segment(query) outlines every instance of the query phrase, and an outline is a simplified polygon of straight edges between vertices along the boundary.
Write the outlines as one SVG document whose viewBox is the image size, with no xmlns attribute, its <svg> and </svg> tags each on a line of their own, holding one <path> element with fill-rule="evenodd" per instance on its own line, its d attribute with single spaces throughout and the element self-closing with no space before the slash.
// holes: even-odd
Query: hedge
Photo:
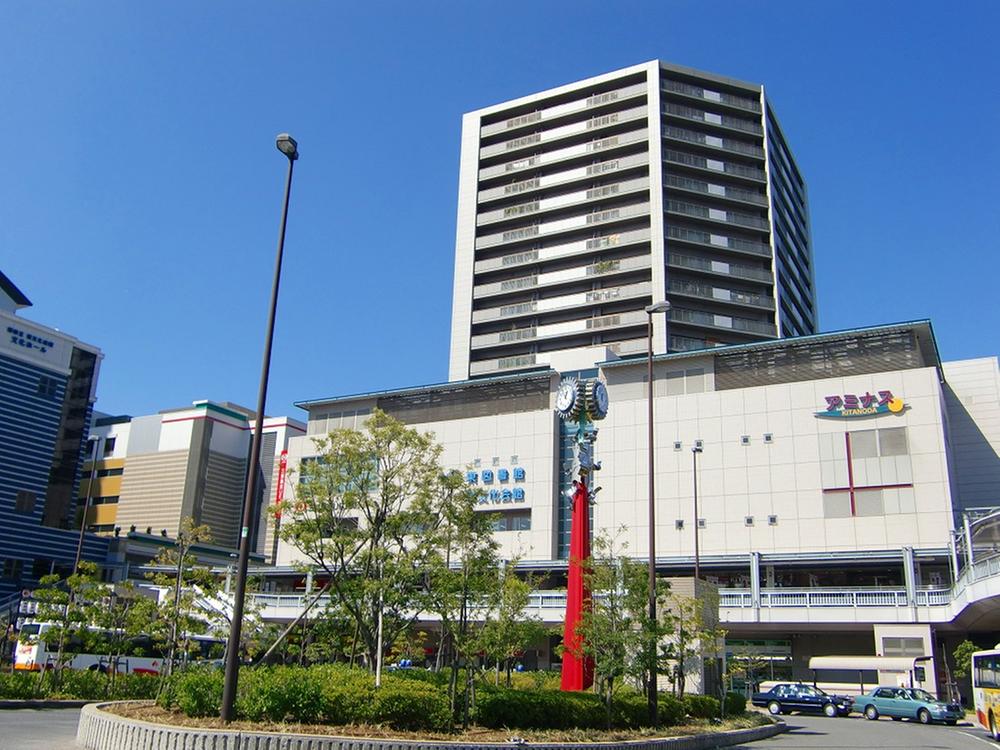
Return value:
<svg viewBox="0 0 1000 750">
<path fill-rule="evenodd" d="M 720 704 L 719 700 L 711 696 L 694 694 L 684 694 L 683 699 L 684 705 L 687 712 L 692 718 L 708 719 L 720 717 Z"/>
<path fill-rule="evenodd" d="M 18 671 L 11 673 L 0 673 L 0 698 L 20 700 L 33 699 L 126 700 L 151 699 L 155 697 L 159 681 L 157 676 L 138 674 L 117 674 L 112 685 L 110 676 L 96 671 L 81 671 L 65 669 L 58 675 L 53 671 L 46 672 L 39 685 L 39 673 Z"/>
<path fill-rule="evenodd" d="M 745 695 L 735 692 L 728 692 L 725 697 L 725 711 L 727 716 L 733 716 L 740 715 L 746 712 L 747 699 Z"/>
</svg>

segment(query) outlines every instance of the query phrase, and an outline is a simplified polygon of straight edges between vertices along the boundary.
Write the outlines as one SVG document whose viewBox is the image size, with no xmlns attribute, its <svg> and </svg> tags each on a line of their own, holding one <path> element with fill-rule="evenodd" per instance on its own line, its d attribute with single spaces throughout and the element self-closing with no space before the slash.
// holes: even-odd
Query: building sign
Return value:
<svg viewBox="0 0 1000 750">
<path fill-rule="evenodd" d="M 6 333 L 11 343 L 27 349 L 37 351 L 44 354 L 54 347 L 55 343 L 50 340 L 24 331 L 13 326 L 6 326 Z"/>
<path fill-rule="evenodd" d="M 524 467 L 514 467 L 510 469 L 505 468 L 489 469 L 483 469 L 479 472 L 472 470 L 466 471 L 466 480 L 469 485 L 482 486 L 479 502 L 479 507 L 498 505 L 524 503 L 526 499 L 525 488 L 516 485 L 526 480 L 526 473 Z M 510 486 L 513 481 L 514 486 Z"/>
<path fill-rule="evenodd" d="M 276 486 L 275 503 L 278 509 L 276 513 L 276 518 L 281 519 L 281 503 L 283 502 L 287 470 L 287 460 L 288 450 L 283 450 L 280 455 L 279 470 Z"/>
<path fill-rule="evenodd" d="M 851 394 L 825 396 L 827 404 L 826 410 L 814 413 L 817 418 L 853 418 L 874 416 L 891 413 L 900 414 L 908 408 L 901 398 L 894 397 L 891 391 L 885 390 L 879 390 L 876 396 L 867 391 L 863 395 Z"/>
</svg>

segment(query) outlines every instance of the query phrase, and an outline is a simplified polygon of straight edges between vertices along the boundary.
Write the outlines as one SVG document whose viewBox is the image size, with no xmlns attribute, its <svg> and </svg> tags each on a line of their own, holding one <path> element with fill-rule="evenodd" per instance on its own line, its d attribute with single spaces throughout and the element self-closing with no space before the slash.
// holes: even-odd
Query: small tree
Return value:
<svg viewBox="0 0 1000 750">
<path fill-rule="evenodd" d="M 658 621 L 651 622 L 648 611 L 648 571 L 645 565 L 624 556 L 625 544 L 618 549 L 612 539 L 602 536 L 593 540 L 594 555 L 587 563 L 585 579 L 592 594 L 591 608 L 585 611 L 576 629 L 581 638 L 578 656 L 592 659 L 599 692 L 605 704 L 609 729 L 611 724 L 613 698 L 616 691 L 628 678 L 650 690 L 650 667 L 656 644 L 661 641 L 668 628 L 664 604 L 669 588 L 668 582 L 657 579 Z"/>
<path fill-rule="evenodd" d="M 708 590 L 695 597 L 672 595 L 669 600 L 672 627 L 669 638 L 661 650 L 661 655 L 672 678 L 675 696 L 682 697 L 685 691 L 687 674 L 693 667 L 702 668 L 705 654 L 717 652 L 720 640 L 724 638 L 725 632 L 705 613 L 718 611 L 717 591 Z"/>
<path fill-rule="evenodd" d="M 768 659 L 744 645 L 739 645 L 734 647 L 732 654 L 727 659 L 725 676 L 728 681 L 730 690 L 735 689 L 735 681 L 740 680 L 745 683 L 747 692 L 752 692 L 767 674 L 770 663 Z"/>
<path fill-rule="evenodd" d="M 161 674 L 165 679 L 171 674 L 181 653 L 186 653 L 190 635 L 205 633 L 218 613 L 206 603 L 218 596 L 219 582 L 207 566 L 199 565 L 191 551 L 194 546 L 212 540 L 209 526 L 195 524 L 191 518 L 183 518 L 174 545 L 161 550 L 151 564 L 158 569 L 146 575 L 155 585 L 170 589 L 170 594 L 160 606 L 158 618 L 152 623 L 153 636 L 164 644 L 167 656 Z"/>
<path fill-rule="evenodd" d="M 957 678 L 963 679 L 971 673 L 971 658 L 973 653 L 982 650 L 966 638 L 965 640 L 957 644 L 952 653 L 954 664 L 952 671 L 953 675 Z"/>
<path fill-rule="evenodd" d="M 433 535 L 423 533 L 435 524 L 431 500 L 441 472 L 437 462 L 441 451 L 429 434 L 422 434 L 376 409 L 367 421 L 364 432 L 337 429 L 326 438 L 314 439 L 320 456 L 302 465 L 300 482 L 295 489 L 295 500 L 282 504 L 283 524 L 280 535 L 326 575 L 336 599 L 355 623 L 355 642 L 363 648 L 368 667 L 373 670 L 387 647 L 409 628 L 425 604 L 423 583 L 425 567 L 434 549 Z"/>
<path fill-rule="evenodd" d="M 87 628 L 96 617 L 95 604 L 100 600 L 103 587 L 99 580 L 97 564 L 81 560 L 76 572 L 63 579 L 57 574 L 43 576 L 33 596 L 37 602 L 36 620 L 51 623 L 44 636 L 47 648 L 55 647 L 55 682 L 60 681 L 62 669 L 72 660 L 72 653 L 67 651 L 67 646 L 87 650 L 96 648 L 98 636 L 96 632 Z M 40 680 L 48 665 L 41 665 Z"/>
<path fill-rule="evenodd" d="M 100 602 L 94 609 L 94 623 L 103 629 L 104 635 L 102 652 L 105 656 L 109 678 L 107 689 L 109 694 L 113 692 L 120 662 L 128 653 L 129 646 L 138 637 L 149 632 L 151 623 L 157 618 L 156 601 L 140 593 L 131 581 L 105 586 Z"/>
<path fill-rule="evenodd" d="M 530 596 L 535 587 L 533 579 L 521 579 L 515 573 L 516 561 L 509 561 L 504 568 L 502 580 L 489 602 L 487 614 L 477 640 L 480 650 L 495 666 L 495 683 L 499 684 L 500 673 L 504 671 L 507 688 L 511 686 L 511 674 L 516 660 L 526 648 L 546 635 L 548 631 L 538 619 L 528 616 L 526 611 L 530 601 Z"/>
</svg>

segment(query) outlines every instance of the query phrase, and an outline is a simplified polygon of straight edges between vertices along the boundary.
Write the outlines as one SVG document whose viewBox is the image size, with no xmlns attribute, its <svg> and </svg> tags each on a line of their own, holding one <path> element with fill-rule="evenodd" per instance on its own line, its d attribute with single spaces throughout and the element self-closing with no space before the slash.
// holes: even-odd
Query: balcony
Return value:
<svg viewBox="0 0 1000 750">
<path fill-rule="evenodd" d="M 590 202 L 603 200 L 618 196 L 625 196 L 641 192 L 648 194 L 649 180 L 643 177 L 555 196 L 535 200 L 481 213 L 477 217 L 477 225 L 482 226 L 519 218 L 528 215 L 542 214 L 546 212 L 570 207 L 583 206 Z"/>
<path fill-rule="evenodd" d="M 726 185 L 719 185 L 705 181 L 668 174 L 665 178 L 665 184 L 669 187 L 710 196 L 749 203 L 758 206 L 764 207 L 768 205 L 766 196 L 764 194 Z"/>
<path fill-rule="evenodd" d="M 644 127 L 637 130 L 604 137 L 595 140 L 550 151 L 483 168 L 479 172 L 479 180 L 483 181 L 502 176 L 514 176 L 523 171 L 582 157 L 637 143 L 644 143 L 648 137 L 648 129 Z"/>
<path fill-rule="evenodd" d="M 753 215 L 709 207 L 677 200 L 668 200 L 666 208 L 667 212 L 691 217 L 761 230 L 767 232 L 771 226 L 767 220 Z"/>
<path fill-rule="evenodd" d="M 604 225 L 631 218 L 649 216 L 649 202 L 611 208 L 548 221 L 493 234 L 477 237 L 475 246 L 477 250 L 560 233 L 571 230 Z"/>
<path fill-rule="evenodd" d="M 767 322 L 736 317 L 708 313 L 700 311 L 674 307 L 668 313 L 668 318 L 672 322 L 709 328 L 711 329 L 732 331 L 754 335 L 760 335 L 773 337 L 777 336 L 775 325 Z"/>
<path fill-rule="evenodd" d="M 766 175 L 764 170 L 730 162 L 712 159 L 693 154 L 689 154 L 672 149 L 663 149 L 663 162 L 673 164 L 678 164 L 686 166 L 762 182 L 766 181 Z"/>
<path fill-rule="evenodd" d="M 471 336 L 470 346 L 473 350 L 520 343 L 527 340 L 544 340 L 630 326 L 641 325 L 646 322 L 646 313 L 642 310 L 632 311 L 555 323 Z"/>
<path fill-rule="evenodd" d="M 639 229 L 596 237 L 563 244 L 527 250 L 495 258 L 486 259 L 475 262 L 475 273 L 480 274 L 492 271 L 527 265 L 543 261 L 558 259 L 608 249 L 617 249 L 649 241 L 651 234 L 649 229 Z"/>
<path fill-rule="evenodd" d="M 708 300 L 715 302 L 737 304 L 773 311 L 775 308 L 774 299 L 769 296 L 755 293 L 739 291 L 716 287 L 706 284 L 701 284 L 680 280 L 671 280 L 668 285 L 668 291 L 674 294 Z"/>
<path fill-rule="evenodd" d="M 773 276 L 771 272 L 757 267 L 712 260 L 674 253 L 669 253 L 666 264 L 671 267 L 698 271 L 718 276 L 769 283 L 773 283 Z"/>
<path fill-rule="evenodd" d="M 648 255 L 600 261 L 584 266 L 579 266 L 567 269 L 539 274 L 537 273 L 496 282 L 474 286 L 473 293 L 474 300 L 496 295 L 504 295 L 528 289 L 551 287 L 561 284 L 577 282 L 594 276 L 611 277 L 616 275 L 629 273 L 650 268 L 651 261 Z"/>
<path fill-rule="evenodd" d="M 746 240 L 680 227 L 667 226 L 667 237 L 672 240 L 680 241 L 714 249 L 721 249 L 768 258 L 773 257 L 770 245 L 763 243 Z"/>
<path fill-rule="evenodd" d="M 662 91 L 679 94 L 704 100 L 723 104 L 750 112 L 761 113 L 761 106 L 758 100 L 726 93 L 722 93 L 685 83 L 668 79 L 662 82 Z"/>
<path fill-rule="evenodd" d="M 479 133 L 482 138 L 513 130 L 596 107 L 645 96 L 646 90 L 646 83 L 640 83 L 581 99 L 545 108 L 497 122 L 482 126 Z"/>
<path fill-rule="evenodd" d="M 700 109 L 671 103 L 666 103 L 663 108 L 664 114 L 700 123 L 705 123 L 728 128 L 756 135 L 763 136 L 763 130 L 759 123 L 742 118 L 725 115 L 720 115 Z"/>
<path fill-rule="evenodd" d="M 764 152 L 762 147 L 747 143 L 743 141 L 715 136 L 672 126 L 666 126 L 663 133 L 665 138 L 719 149 L 760 159 L 764 159 Z"/>
<path fill-rule="evenodd" d="M 557 142 L 567 138 L 634 121 L 645 121 L 647 117 L 647 109 L 645 105 L 617 112 L 595 116 L 589 119 L 539 131 L 498 143 L 481 147 L 479 153 L 480 161 L 501 155 L 515 152 L 528 148 L 533 148 L 539 145 Z"/>
<path fill-rule="evenodd" d="M 648 154 L 642 153 L 618 158 L 532 178 L 480 191 L 478 195 L 478 203 L 483 204 L 493 201 L 523 194 L 527 195 L 538 190 L 566 185 L 600 176 L 612 174 L 628 169 L 648 165 Z"/>
<path fill-rule="evenodd" d="M 537 314 L 621 301 L 651 295 L 651 285 L 648 281 L 642 283 L 603 288 L 580 293 L 518 303 L 473 311 L 472 320 L 474 324 L 506 319 L 515 319 Z"/>
</svg>

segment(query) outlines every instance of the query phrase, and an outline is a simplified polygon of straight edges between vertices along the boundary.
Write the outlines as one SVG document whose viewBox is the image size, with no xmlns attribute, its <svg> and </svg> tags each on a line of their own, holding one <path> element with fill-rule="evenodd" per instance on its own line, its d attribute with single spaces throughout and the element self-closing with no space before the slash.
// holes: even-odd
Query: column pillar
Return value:
<svg viewBox="0 0 1000 750">
<path fill-rule="evenodd" d="M 916 569 L 913 548 L 908 546 L 902 548 L 903 554 L 903 566 L 907 600 L 911 607 L 916 607 Z"/>
<path fill-rule="evenodd" d="M 759 611 L 760 605 L 760 552 L 753 551 L 750 555 L 750 567 L 751 595 L 752 603 L 755 611 Z"/>
</svg>

